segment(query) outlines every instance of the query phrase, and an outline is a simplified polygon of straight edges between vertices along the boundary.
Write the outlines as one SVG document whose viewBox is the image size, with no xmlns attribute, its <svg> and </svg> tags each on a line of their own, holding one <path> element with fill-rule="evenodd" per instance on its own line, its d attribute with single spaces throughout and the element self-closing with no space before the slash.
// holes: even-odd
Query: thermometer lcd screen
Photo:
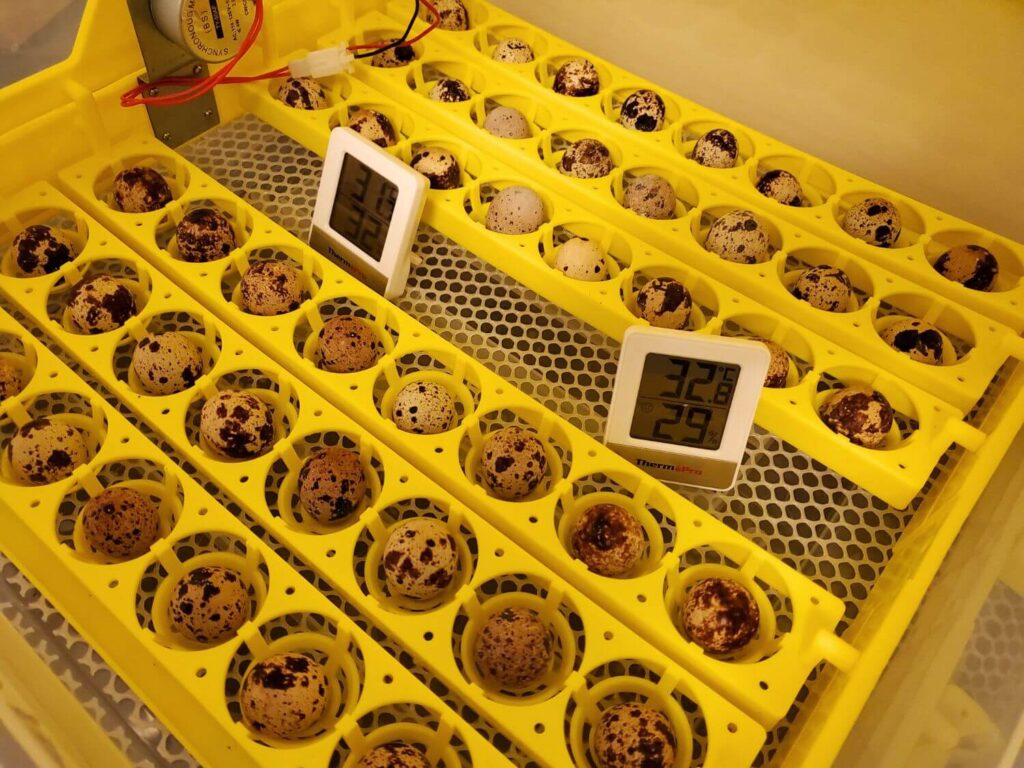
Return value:
<svg viewBox="0 0 1024 768">
<path fill-rule="evenodd" d="M 732 402 L 739 380 L 740 366 L 732 363 L 717 362 L 648 353 L 645 361 L 630 430 L 632 438 L 716 451 L 721 445 Z"/>
<path fill-rule="evenodd" d="M 329 222 L 332 229 L 345 238 L 375 261 L 381 262 L 399 193 L 398 186 L 363 163 L 351 154 L 347 154 L 343 162 L 339 184 Z"/>
</svg>

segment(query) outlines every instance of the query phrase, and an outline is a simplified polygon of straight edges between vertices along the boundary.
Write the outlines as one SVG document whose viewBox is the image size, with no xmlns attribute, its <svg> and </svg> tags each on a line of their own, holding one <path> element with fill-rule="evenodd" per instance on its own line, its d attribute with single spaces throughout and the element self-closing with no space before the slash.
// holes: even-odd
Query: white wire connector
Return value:
<svg viewBox="0 0 1024 768">
<path fill-rule="evenodd" d="M 289 62 L 289 69 L 293 77 L 298 78 L 305 77 L 317 79 L 331 76 L 350 71 L 354 60 L 354 55 L 348 49 L 348 45 L 346 41 L 338 47 L 333 47 L 312 52 L 304 58 Z"/>
</svg>

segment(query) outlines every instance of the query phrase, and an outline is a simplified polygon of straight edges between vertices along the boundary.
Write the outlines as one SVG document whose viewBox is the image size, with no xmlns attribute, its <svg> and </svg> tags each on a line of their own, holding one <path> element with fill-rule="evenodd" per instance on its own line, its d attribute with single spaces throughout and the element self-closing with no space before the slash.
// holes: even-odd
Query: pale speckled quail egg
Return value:
<svg viewBox="0 0 1024 768">
<path fill-rule="evenodd" d="M 323 448 L 304 462 L 299 474 L 299 498 L 304 509 L 317 521 L 325 524 L 343 521 L 359 508 L 367 494 L 367 484 L 364 468 L 358 454 L 338 446 Z"/>
<path fill-rule="evenodd" d="M 557 248 L 555 255 L 555 268 L 568 277 L 576 280 L 592 282 L 606 280 L 609 274 L 604 254 L 598 243 L 586 238 L 578 237 L 573 237 Z"/>
<path fill-rule="evenodd" d="M 392 410 L 392 419 L 401 430 L 411 433 L 432 435 L 441 433 L 451 428 L 456 415 L 455 401 L 448 388 L 433 382 L 413 382 L 402 388 L 397 394 Z"/>
<path fill-rule="evenodd" d="M 323 717 L 329 696 L 327 675 L 322 665 L 306 654 L 293 652 L 276 654 L 252 665 L 244 679 L 239 697 L 244 721 L 254 732 L 284 739 L 295 738 L 312 728 Z"/>
<path fill-rule="evenodd" d="M 550 669 L 553 657 L 554 637 L 551 629 L 536 612 L 525 608 L 510 607 L 491 615 L 484 624 L 476 641 L 474 657 L 480 671 L 506 689 L 523 689 L 537 683 Z"/>
<path fill-rule="evenodd" d="M 881 448 L 894 423 L 894 413 L 892 407 L 882 393 L 867 387 L 855 386 L 834 391 L 827 399 L 821 411 L 821 416 L 828 427 L 854 444 L 870 448 Z"/>
<path fill-rule="evenodd" d="M 697 582 L 687 595 L 682 608 L 682 626 L 689 639 L 708 652 L 715 654 L 733 653 L 743 648 L 756 636 L 760 621 L 760 611 L 754 596 L 741 584 L 730 579 L 718 578 L 708 578 Z"/>
<path fill-rule="evenodd" d="M 768 230 L 756 215 L 749 211 L 735 210 L 720 217 L 711 226 L 705 243 L 705 247 L 725 260 L 743 264 L 753 264 L 762 263 L 770 259 L 775 250 Z"/>
<path fill-rule="evenodd" d="M 525 41 L 518 38 L 509 38 L 499 42 L 496 46 L 491 57 L 495 60 L 503 63 L 522 64 L 534 61 L 535 56 L 532 47 Z"/>
<path fill-rule="evenodd" d="M 793 288 L 793 295 L 820 310 L 834 312 L 844 312 L 848 310 L 853 293 L 851 281 L 845 272 L 837 267 L 821 265 L 806 269 L 799 276 Z"/>
<path fill-rule="evenodd" d="M 632 702 L 613 706 L 603 711 L 594 734 L 594 750 L 599 768 L 670 768 L 675 765 L 677 737 L 668 719 L 662 712 L 647 704 Z"/>
<path fill-rule="evenodd" d="M 565 175 L 583 179 L 601 178 L 610 174 L 614 166 L 610 150 L 601 142 L 595 139 L 585 138 L 573 143 L 570 147 L 566 149 L 559 163 L 559 171 Z"/>
<path fill-rule="evenodd" d="M 320 367 L 330 372 L 343 374 L 358 372 L 373 367 L 383 354 L 383 343 L 371 325 L 360 318 L 347 316 L 333 318 L 325 323 L 318 336 L 319 346 Z"/>
<path fill-rule="evenodd" d="M 11 246 L 13 260 L 19 275 L 26 277 L 31 277 L 54 273 L 77 256 L 75 247 L 65 234 L 59 229 L 45 225 L 33 225 L 20 232 L 14 239 Z"/>
<path fill-rule="evenodd" d="M 317 80 L 307 77 L 289 78 L 282 83 L 278 91 L 278 99 L 290 107 L 309 111 L 324 109 L 330 105 L 327 95 L 323 87 Z"/>
<path fill-rule="evenodd" d="M 94 550 L 113 558 L 134 558 L 144 554 L 159 537 L 160 519 L 159 510 L 151 499 L 128 487 L 117 486 L 106 489 L 88 501 L 82 509 L 80 521 L 85 540 Z"/>
<path fill-rule="evenodd" d="M 786 386 L 790 369 L 791 359 L 787 351 L 779 344 L 768 339 L 756 338 L 755 340 L 761 342 L 768 350 L 770 354 L 770 360 L 763 386 L 770 388 L 781 388 Z"/>
<path fill-rule="evenodd" d="M 629 572 L 644 553 L 646 542 L 642 527 L 631 512 L 618 505 L 604 503 L 591 506 L 583 512 L 573 529 L 571 537 L 572 553 L 592 571 L 601 575 L 615 577 Z"/>
<path fill-rule="evenodd" d="M 706 167 L 720 169 L 731 168 L 735 166 L 738 156 L 738 147 L 737 140 L 734 134 L 726 129 L 719 128 L 708 131 L 697 140 L 692 151 L 692 160 Z"/>
<path fill-rule="evenodd" d="M 107 275 L 96 275 L 82 280 L 72 288 L 68 305 L 71 321 L 85 334 L 101 334 L 120 328 L 127 320 L 136 315 L 138 310 L 134 293 L 118 279 Z"/>
<path fill-rule="evenodd" d="M 237 571 L 219 566 L 205 566 L 193 569 L 178 581 L 172 592 L 168 609 L 171 623 L 175 630 L 192 641 L 207 644 L 215 644 L 233 635 L 250 617 L 250 599 L 247 586 L 242 577 Z"/>
<path fill-rule="evenodd" d="M 592 62 L 583 58 L 575 58 L 567 61 L 559 68 L 554 79 L 553 88 L 556 93 L 574 97 L 585 97 L 597 94 L 601 88 L 599 73 Z"/>
<path fill-rule="evenodd" d="M 240 291 L 243 307 L 249 313 L 262 316 L 276 316 L 297 310 L 301 304 L 310 298 L 302 272 L 290 264 L 282 261 L 265 260 L 252 263 L 240 280 Z"/>
<path fill-rule="evenodd" d="M 21 392 L 23 385 L 21 372 L 19 368 L 7 360 L 0 359 L 0 401 L 16 395 Z"/>
<path fill-rule="evenodd" d="M 954 246 L 942 254 L 934 263 L 934 268 L 939 274 L 972 290 L 990 291 L 1000 270 L 996 257 L 986 248 L 973 244 Z"/>
<path fill-rule="evenodd" d="M 509 427 L 490 433 L 482 448 L 480 461 L 484 482 L 494 495 L 505 500 L 517 500 L 527 497 L 540 486 L 547 473 L 547 459 L 544 445 L 536 435 L 520 427 Z"/>
<path fill-rule="evenodd" d="M 854 205 L 846 212 L 843 222 L 843 228 L 850 235 L 871 245 L 887 248 L 896 244 L 900 236 L 902 225 L 900 212 L 892 202 L 882 198 L 868 198 Z"/>
<path fill-rule="evenodd" d="M 132 357 L 132 367 L 142 388 L 149 394 L 158 396 L 174 394 L 192 387 L 204 372 L 203 354 L 200 348 L 186 336 L 181 333 L 172 331 L 148 336 L 137 344 Z"/>
<path fill-rule="evenodd" d="M 454 154 L 443 149 L 435 147 L 426 147 L 421 149 L 412 157 L 411 166 L 429 180 L 431 190 L 451 190 L 460 187 L 462 183 L 460 163 Z"/>
<path fill-rule="evenodd" d="M 497 193 L 489 205 L 485 223 L 488 230 L 504 234 L 517 235 L 535 232 L 546 220 L 544 205 L 538 194 L 531 189 L 521 186 L 510 186 Z"/>
<path fill-rule="evenodd" d="M 799 207 L 805 205 L 805 200 L 801 183 L 794 175 L 787 171 L 779 169 L 774 169 L 763 174 L 756 185 L 757 190 L 763 195 L 784 205 Z"/>
<path fill-rule="evenodd" d="M 655 327 L 683 330 L 686 328 L 692 312 L 692 296 L 684 284 L 672 278 L 661 277 L 648 281 L 637 294 L 636 301 L 639 316 Z"/>
<path fill-rule="evenodd" d="M 202 407 L 200 421 L 200 431 L 209 446 L 219 455 L 237 459 L 248 459 L 262 455 L 271 447 L 275 434 L 273 418 L 269 407 L 264 401 L 252 393 L 236 390 L 223 390 L 207 400 Z"/>
<path fill-rule="evenodd" d="M 430 99 L 445 103 L 454 103 L 468 101 L 472 95 L 470 90 L 465 83 L 460 80 L 453 78 L 443 78 L 436 81 L 429 94 Z"/>
<path fill-rule="evenodd" d="M 674 218 L 677 199 L 675 191 L 671 184 L 667 179 L 655 174 L 645 174 L 629 181 L 626 185 L 624 191 L 624 200 L 625 206 L 635 213 L 648 218 L 661 220 Z"/>
<path fill-rule="evenodd" d="M 484 122 L 484 128 L 491 134 L 499 138 L 518 140 L 530 138 L 532 134 L 529 122 L 522 112 L 514 108 L 505 106 L 498 106 L 491 110 L 487 115 Z"/>
<path fill-rule="evenodd" d="M 640 89 L 629 95 L 623 103 L 620 110 L 619 123 L 629 129 L 642 132 L 652 132 L 660 130 L 664 126 L 666 107 L 664 101 L 659 94 L 652 90 L 646 89 Z"/>
<path fill-rule="evenodd" d="M 362 757 L 355 768 L 432 768 L 432 765 L 420 749 L 402 742 L 394 741 L 375 748 Z"/>
<path fill-rule="evenodd" d="M 62 421 L 40 418 L 25 424 L 14 433 L 8 445 L 8 457 L 16 478 L 23 483 L 33 485 L 43 485 L 56 482 L 70 476 L 78 466 L 86 463 L 89 457 L 85 440 L 79 430 Z"/>
<path fill-rule="evenodd" d="M 165 177 L 154 169 L 146 167 L 135 167 L 119 172 L 115 177 L 113 187 L 113 196 L 115 207 L 122 212 L 136 214 L 152 212 L 162 209 L 173 200 L 173 193 Z"/>
<path fill-rule="evenodd" d="M 434 5 L 440 17 L 439 29 L 451 31 L 464 31 L 470 29 L 469 13 L 462 0 L 435 0 Z M 421 16 L 428 24 L 432 24 L 434 20 L 434 14 L 428 9 L 424 8 L 421 12 Z"/>
<path fill-rule="evenodd" d="M 375 54 L 370 59 L 370 65 L 381 68 L 392 68 L 403 67 L 416 60 L 416 53 L 412 46 L 408 45 L 401 45 L 388 49 Z M 394 38 L 388 40 L 380 41 L 381 44 L 389 44 L 394 43 L 396 39 Z"/>
<path fill-rule="evenodd" d="M 179 256 L 186 262 L 197 263 L 214 261 L 228 256 L 237 246 L 236 233 L 228 217 L 218 210 L 209 208 L 197 208 L 188 212 L 177 226 L 176 237 Z"/>
<path fill-rule="evenodd" d="M 399 525 L 390 534 L 385 545 L 382 560 L 388 586 L 391 592 L 411 598 L 424 600 L 433 598 L 442 593 L 451 583 L 458 569 L 459 557 L 455 540 L 444 523 L 432 518 L 415 518 Z"/>
<path fill-rule="evenodd" d="M 397 133 L 390 119 L 381 113 L 371 109 L 358 109 L 350 118 L 347 127 L 351 129 L 365 138 L 383 148 L 394 146 L 397 142 Z"/>
<path fill-rule="evenodd" d="M 951 345 L 946 336 L 932 324 L 914 318 L 904 317 L 896 320 L 881 333 L 882 339 L 893 348 L 915 361 L 936 366 L 944 361 L 944 349 Z"/>
</svg>

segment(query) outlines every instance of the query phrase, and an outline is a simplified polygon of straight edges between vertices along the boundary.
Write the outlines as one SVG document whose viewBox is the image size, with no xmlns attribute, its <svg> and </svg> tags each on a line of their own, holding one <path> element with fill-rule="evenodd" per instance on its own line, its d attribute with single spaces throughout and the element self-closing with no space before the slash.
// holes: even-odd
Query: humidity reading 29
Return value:
<svg viewBox="0 0 1024 768">
<path fill-rule="evenodd" d="M 349 153 L 344 159 L 338 187 L 330 220 L 331 229 L 343 236 L 376 261 L 381 261 L 398 197 L 398 186 Z"/>
</svg>

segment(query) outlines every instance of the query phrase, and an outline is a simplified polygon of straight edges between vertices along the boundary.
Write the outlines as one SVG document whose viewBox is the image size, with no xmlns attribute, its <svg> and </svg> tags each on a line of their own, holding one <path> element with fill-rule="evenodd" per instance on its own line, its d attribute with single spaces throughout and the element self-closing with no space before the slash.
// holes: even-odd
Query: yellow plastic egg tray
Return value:
<svg viewBox="0 0 1024 768">
<path fill-rule="evenodd" d="M 260 352 L 48 184 L 39 183 L 11 202 L 17 211 L 35 205 L 35 221 L 66 222 L 83 249 L 78 257 L 51 276 L 3 281 L 3 292 L 63 349 L 249 515 L 336 590 L 345 601 L 408 652 L 534 760 L 547 766 L 580 764 L 588 750 L 578 738 L 567 743 L 564 730 L 591 733 L 601 706 L 639 694 L 662 701 L 680 738 L 680 765 L 689 765 L 691 751 L 708 767 L 752 760 L 764 740 L 764 730 L 742 711 L 668 659 L 577 591 L 572 584 L 557 577 L 473 511 L 457 501 Z M 777 715 L 773 698 L 758 702 L 761 679 L 792 699 L 813 665 L 826 653 L 848 661 L 856 656 L 829 632 L 838 616 L 839 603 L 795 573 L 773 563 L 735 534 L 715 534 L 718 523 L 708 519 L 709 544 L 727 541 L 720 550 L 744 569 L 733 571 L 760 596 L 765 619 L 754 647 L 769 659 L 759 664 L 704 659 L 698 652 L 676 653 L 687 666 L 746 709 L 764 718 Z M 533 608 L 555 629 L 557 651 L 552 671 L 530 691 L 506 691 L 481 676 L 473 659 L 476 634 L 489 615 L 512 605 Z M 391 595 L 382 576 L 381 552 L 390 530 L 408 518 L 425 515 L 445 521 L 459 545 L 460 575 L 437 601 L 423 604 Z M 307 455 L 329 444 L 358 450 L 368 480 L 369 498 L 347 524 L 326 527 L 303 517 L 297 501 L 297 477 Z M 223 460 L 206 447 L 198 428 L 198 412 L 206 398 L 225 388 L 245 388 L 272 406 L 278 438 L 268 454 L 249 461 Z M 193 388 L 172 396 L 147 396 L 130 373 L 131 349 L 148 334 L 173 329 L 192 335 L 206 352 L 206 371 Z M 82 277 L 99 273 L 116 275 L 135 292 L 141 312 L 117 332 L 83 335 L 61 311 L 70 287 Z M 333 296 L 374 308 L 379 331 L 400 318 L 388 316 L 384 302 L 350 279 L 335 279 L 325 273 L 317 300 Z M 249 226 L 255 249 L 290 245 L 286 237 L 239 202 L 231 212 L 238 227 Z M 404 326 L 392 354 L 446 355 L 433 341 Z M 665 615 L 659 634 L 674 634 L 677 646 L 684 644 L 662 603 L 660 581 L 653 586 L 648 614 Z M 792 632 L 778 631 L 770 596 L 792 603 Z M 690 581 L 724 566 L 696 564 L 681 570 L 678 581 Z M 373 386 L 342 378 L 346 394 Z"/>
<path fill-rule="evenodd" d="M 89 461 L 64 480 L 44 486 L 23 486 L 12 473 L 6 450 L 0 472 L 0 510 L 3 514 L 2 550 L 33 582 L 203 764 L 214 766 L 275 766 L 287 753 L 290 765 L 329 766 L 334 755 L 347 768 L 373 747 L 399 737 L 421 745 L 438 766 L 511 765 L 491 743 L 477 732 L 210 495 L 5 312 L 0 312 L 0 333 L 7 360 L 18 363 L 25 386 L 21 393 L 0 404 L 0 428 L 5 446 L 13 430 L 41 416 L 68 423 L 88 435 Z M 284 743 L 260 737 L 241 720 L 237 693 L 247 665 L 286 650 L 310 653 L 324 664 L 330 681 L 325 716 L 299 739 Z M 192 642 L 168 627 L 166 611 L 169 594 L 181 576 L 202 565 L 235 568 L 250 586 L 252 616 L 232 638 L 213 647 Z M 87 500 L 112 487 L 130 487 L 159 503 L 162 536 L 144 556 L 120 561 L 94 551 L 81 536 L 79 514 Z M 397 713 L 406 713 L 401 723 L 387 724 Z"/>
</svg>

